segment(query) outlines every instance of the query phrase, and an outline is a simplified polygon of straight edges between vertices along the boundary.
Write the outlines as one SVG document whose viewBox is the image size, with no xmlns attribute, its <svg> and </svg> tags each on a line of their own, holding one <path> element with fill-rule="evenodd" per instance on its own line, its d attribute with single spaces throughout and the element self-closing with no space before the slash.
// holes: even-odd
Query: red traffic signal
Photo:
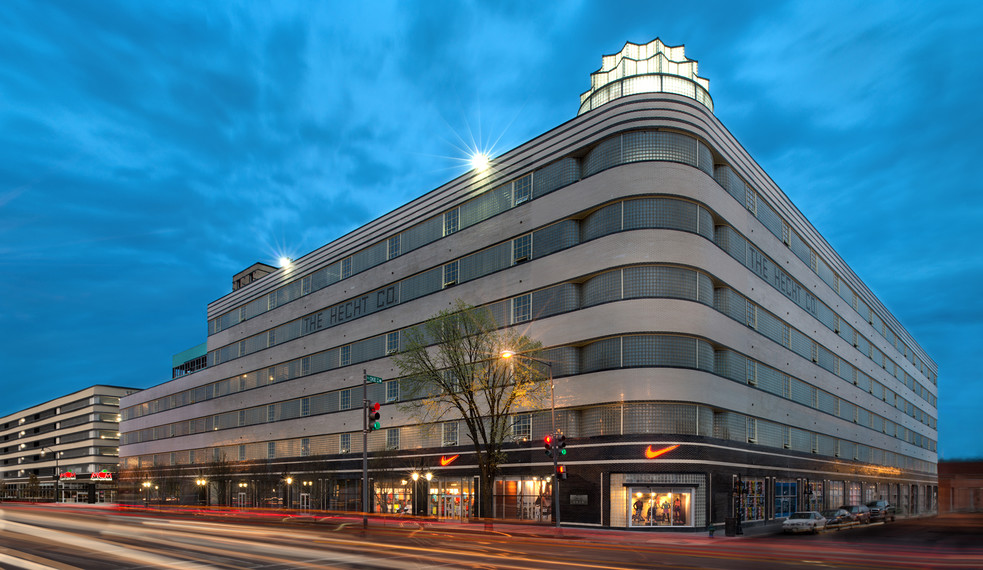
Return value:
<svg viewBox="0 0 983 570">
<path fill-rule="evenodd" d="M 381 405 L 377 402 L 368 406 L 367 412 L 368 426 L 368 431 L 374 431 L 381 428 L 381 423 L 378 421 L 381 416 L 380 411 Z"/>
<path fill-rule="evenodd" d="M 567 478 L 567 469 L 565 465 L 557 465 L 556 470 L 556 475 L 557 479 L 566 480 Z"/>
<path fill-rule="evenodd" d="M 552 435 L 546 435 L 544 438 L 544 445 L 545 451 L 547 455 L 552 456 L 552 452 L 553 446 L 554 441 Z"/>
</svg>

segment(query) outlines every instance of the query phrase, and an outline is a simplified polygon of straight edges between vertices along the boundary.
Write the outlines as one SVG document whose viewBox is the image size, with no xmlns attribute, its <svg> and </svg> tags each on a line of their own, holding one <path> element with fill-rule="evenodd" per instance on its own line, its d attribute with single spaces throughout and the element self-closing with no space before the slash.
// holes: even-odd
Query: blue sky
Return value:
<svg viewBox="0 0 983 570">
<path fill-rule="evenodd" d="M 298 257 L 465 172 L 464 149 L 475 141 L 499 154 L 572 118 L 602 55 L 617 52 L 626 41 L 683 44 L 708 78 L 717 116 L 940 365 L 940 455 L 945 459 L 983 457 L 983 384 L 977 364 L 983 351 L 983 257 L 977 247 L 983 212 L 979 164 L 983 151 L 983 4 L 972 2 L 703 2 L 701 12 L 656 2 L 147 2 L 5 1 L 0 6 L 0 239 L 0 358 L 4 371 L 0 417 L 96 383 L 149 388 L 170 378 L 171 355 L 206 340 L 205 305 L 230 291 L 232 275 L 256 261 L 274 263 L 280 253 Z"/>
</svg>

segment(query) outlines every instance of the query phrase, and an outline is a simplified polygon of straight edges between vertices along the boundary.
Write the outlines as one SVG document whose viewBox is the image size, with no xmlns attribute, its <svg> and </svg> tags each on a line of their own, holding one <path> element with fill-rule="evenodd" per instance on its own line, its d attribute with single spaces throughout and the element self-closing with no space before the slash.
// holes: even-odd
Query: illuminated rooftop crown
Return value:
<svg viewBox="0 0 983 570">
<path fill-rule="evenodd" d="M 710 81 L 697 75 L 697 61 L 685 58 L 684 46 L 666 46 L 658 38 L 647 44 L 639 45 L 628 42 L 618 54 L 602 56 L 602 68 L 591 74 L 591 89 L 581 95 L 581 103 L 578 116 L 617 98 L 640 93 L 660 92 L 678 94 L 694 99 L 713 111 L 713 104 L 708 91 Z"/>
</svg>

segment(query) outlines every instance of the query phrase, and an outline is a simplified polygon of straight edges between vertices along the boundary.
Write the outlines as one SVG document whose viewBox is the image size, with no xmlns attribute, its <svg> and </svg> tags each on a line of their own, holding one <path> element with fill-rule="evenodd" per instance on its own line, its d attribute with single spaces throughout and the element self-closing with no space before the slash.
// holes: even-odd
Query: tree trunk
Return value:
<svg viewBox="0 0 983 570">
<path fill-rule="evenodd" d="M 494 474 L 495 468 L 483 463 L 480 467 L 480 477 L 479 481 L 480 491 L 480 516 L 487 521 L 492 520 L 494 513 Z"/>
</svg>

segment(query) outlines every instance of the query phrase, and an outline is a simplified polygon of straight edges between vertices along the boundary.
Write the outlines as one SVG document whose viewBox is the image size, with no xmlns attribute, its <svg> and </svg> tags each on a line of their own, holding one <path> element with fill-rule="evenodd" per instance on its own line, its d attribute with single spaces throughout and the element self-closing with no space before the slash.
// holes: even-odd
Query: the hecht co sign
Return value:
<svg viewBox="0 0 983 570">
<path fill-rule="evenodd" d="M 113 479 L 112 473 L 107 470 L 101 470 L 103 471 L 91 473 L 90 480 L 103 481 L 112 481 Z"/>
</svg>

